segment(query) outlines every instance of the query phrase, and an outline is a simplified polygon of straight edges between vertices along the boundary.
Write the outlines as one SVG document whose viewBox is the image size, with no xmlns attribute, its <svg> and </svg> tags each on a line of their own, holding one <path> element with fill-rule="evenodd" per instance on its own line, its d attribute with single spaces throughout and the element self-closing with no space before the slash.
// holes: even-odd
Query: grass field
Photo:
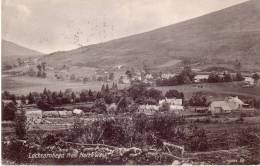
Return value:
<svg viewBox="0 0 260 166">
<path fill-rule="evenodd" d="M 189 99 L 195 91 L 196 92 L 203 92 L 206 94 L 215 98 L 219 98 L 220 99 L 224 97 L 224 96 L 228 96 L 233 95 L 231 96 L 248 97 L 254 97 L 259 99 L 260 97 L 260 86 L 258 86 L 251 88 L 243 88 L 241 87 L 242 83 L 240 82 L 232 82 L 228 83 L 207 83 L 199 84 L 203 86 L 204 87 L 200 88 L 194 84 L 184 85 L 174 86 L 154 87 L 155 88 L 160 90 L 164 93 L 171 89 L 174 89 L 184 93 L 186 99 Z"/>
<path fill-rule="evenodd" d="M 100 90 L 103 84 L 110 84 L 110 85 L 114 82 L 88 82 L 84 84 L 84 83 L 80 82 L 62 81 L 51 79 L 44 79 L 32 77 L 20 77 L 2 76 L 2 91 L 8 91 L 14 94 L 22 95 L 26 95 L 30 92 L 42 92 L 44 88 L 46 88 L 52 91 L 58 91 L 62 90 L 71 89 L 74 91 L 80 91 L 84 89 L 99 90 Z M 123 88 L 127 86 L 127 84 L 118 84 L 118 88 Z"/>
</svg>

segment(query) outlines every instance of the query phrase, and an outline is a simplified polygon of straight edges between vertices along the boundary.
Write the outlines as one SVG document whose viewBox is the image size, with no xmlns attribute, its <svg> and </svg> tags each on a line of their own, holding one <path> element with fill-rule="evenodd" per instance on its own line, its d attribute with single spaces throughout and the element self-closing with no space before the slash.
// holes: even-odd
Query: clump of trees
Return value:
<svg viewBox="0 0 260 166">
<path fill-rule="evenodd" d="M 195 74 L 194 74 L 189 66 L 186 66 L 181 72 L 181 73 L 175 76 L 168 79 L 160 79 L 156 80 L 156 85 L 161 86 L 170 86 L 186 84 L 192 83 L 194 80 L 194 78 Z"/>
<path fill-rule="evenodd" d="M 244 78 L 240 72 L 236 73 L 235 77 L 234 75 L 233 77 L 230 73 L 224 72 L 225 73 L 221 76 L 217 73 L 211 72 L 213 73 L 210 73 L 208 80 L 209 83 L 227 82 L 238 81 L 243 81 L 244 79 Z"/>
<path fill-rule="evenodd" d="M 176 91 L 178 90 L 168 90 L 165 95 L 166 98 L 172 98 L 183 99 L 184 101 L 184 94 L 181 92 Z"/>
<path fill-rule="evenodd" d="M 27 135 L 28 126 L 27 123 L 27 118 L 25 114 L 25 110 L 21 108 L 20 112 L 19 112 L 15 118 L 16 128 L 15 127 L 16 134 L 19 139 L 26 139 Z"/>
<path fill-rule="evenodd" d="M 15 118 L 15 113 L 17 110 L 17 108 L 14 102 L 12 102 L 5 104 L 2 102 L 2 120 L 13 121 Z"/>
<path fill-rule="evenodd" d="M 197 92 L 195 93 L 194 93 L 189 101 L 189 105 L 194 106 L 200 106 L 205 107 L 209 106 L 209 103 L 207 99 L 206 95 L 205 95 L 201 92 Z"/>
<path fill-rule="evenodd" d="M 40 63 L 42 64 L 37 65 L 37 69 L 38 69 L 37 73 L 37 77 L 46 78 L 47 77 L 46 68 L 46 63 L 44 62 Z"/>
</svg>

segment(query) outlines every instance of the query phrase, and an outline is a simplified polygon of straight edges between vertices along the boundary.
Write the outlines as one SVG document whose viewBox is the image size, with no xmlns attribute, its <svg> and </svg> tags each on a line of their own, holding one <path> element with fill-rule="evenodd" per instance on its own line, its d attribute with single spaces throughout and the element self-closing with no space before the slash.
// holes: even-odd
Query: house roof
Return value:
<svg viewBox="0 0 260 166">
<path fill-rule="evenodd" d="M 244 102 L 237 97 L 230 97 L 226 100 L 229 102 L 232 102 L 240 104 L 244 104 Z"/>
</svg>

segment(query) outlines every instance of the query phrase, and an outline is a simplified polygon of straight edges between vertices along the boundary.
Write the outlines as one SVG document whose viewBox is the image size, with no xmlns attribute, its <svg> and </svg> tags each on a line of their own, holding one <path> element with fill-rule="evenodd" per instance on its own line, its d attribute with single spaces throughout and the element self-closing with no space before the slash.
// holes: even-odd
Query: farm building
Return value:
<svg viewBox="0 0 260 166">
<path fill-rule="evenodd" d="M 254 79 L 251 77 L 245 77 L 245 78 L 244 82 L 249 85 L 254 85 Z"/>
<path fill-rule="evenodd" d="M 153 79 L 153 78 L 152 74 L 146 74 L 145 77 L 145 79 L 149 80 Z"/>
<path fill-rule="evenodd" d="M 73 115 L 79 115 L 83 114 L 83 111 L 80 109 L 75 109 L 72 111 Z"/>
<path fill-rule="evenodd" d="M 159 111 L 159 106 L 154 105 L 150 105 L 146 104 L 147 105 L 140 105 L 138 111 L 140 112 L 138 113 L 143 113 L 147 115 L 152 115 L 153 114 L 157 111 Z"/>
<path fill-rule="evenodd" d="M 209 76 L 210 75 L 196 75 L 194 78 L 195 83 L 206 82 L 208 80 Z"/>
<path fill-rule="evenodd" d="M 243 101 L 242 101 L 237 97 L 229 97 L 227 98 L 223 101 L 214 101 L 211 103 L 209 107 L 209 112 L 210 110 L 213 114 L 222 113 L 230 113 L 232 111 L 242 110 L 240 109 L 242 108 L 244 104 Z"/>
<path fill-rule="evenodd" d="M 73 116 L 72 111 L 68 111 L 64 110 L 62 111 L 58 111 L 60 117 L 69 117 Z"/>
<path fill-rule="evenodd" d="M 243 107 L 244 103 L 245 102 L 241 101 L 238 97 L 230 97 L 226 98 L 226 100 L 229 104 L 230 108 L 233 110 L 239 110 Z"/>
<path fill-rule="evenodd" d="M 119 83 L 124 84 L 129 84 L 130 83 L 130 79 L 126 76 L 120 76 L 119 81 Z"/>
<path fill-rule="evenodd" d="M 45 117 L 56 118 L 54 117 L 59 117 L 60 115 L 58 111 L 44 111 L 43 114 L 44 119 Z"/>
<path fill-rule="evenodd" d="M 159 105 L 162 106 L 162 104 L 166 102 L 167 103 L 171 105 L 177 105 L 181 106 L 182 104 L 182 99 L 178 99 L 174 98 L 170 99 L 171 98 L 166 98 L 162 100 L 159 100 Z"/>
<path fill-rule="evenodd" d="M 209 107 L 209 112 L 210 110 L 212 114 L 223 113 L 229 113 L 233 110 L 229 107 L 229 103 L 228 105 L 227 101 L 215 101 L 211 103 Z"/>
<path fill-rule="evenodd" d="M 166 73 L 162 74 L 161 77 L 163 79 L 167 79 L 172 78 L 176 76 L 176 74 Z"/>
</svg>

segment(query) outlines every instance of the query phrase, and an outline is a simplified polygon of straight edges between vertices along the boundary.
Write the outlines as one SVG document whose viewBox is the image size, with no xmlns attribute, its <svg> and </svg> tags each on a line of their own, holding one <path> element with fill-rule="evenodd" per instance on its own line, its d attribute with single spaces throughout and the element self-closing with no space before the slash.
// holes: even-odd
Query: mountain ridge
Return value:
<svg viewBox="0 0 260 166">
<path fill-rule="evenodd" d="M 14 64 L 18 58 L 25 59 L 23 58 L 35 57 L 45 55 L 42 53 L 37 51 L 15 43 L 7 40 L 2 39 L 2 46 L 1 44 L 2 52 L 2 58 L 3 64 Z"/>
<path fill-rule="evenodd" d="M 232 63 L 236 60 L 244 60 L 246 66 L 253 62 L 260 66 L 259 56 L 260 48 L 260 1 L 252 0 L 211 13 L 175 24 L 139 34 L 112 40 L 107 42 L 82 47 L 69 51 L 52 53 L 42 58 L 49 63 L 60 61 L 60 64 L 96 66 L 101 66 L 121 64 L 127 64 L 131 66 L 140 66 L 144 62 L 151 65 L 160 66 L 165 63 L 172 60 L 188 60 L 192 62 L 200 62 L 207 64 L 225 64 Z"/>
</svg>

